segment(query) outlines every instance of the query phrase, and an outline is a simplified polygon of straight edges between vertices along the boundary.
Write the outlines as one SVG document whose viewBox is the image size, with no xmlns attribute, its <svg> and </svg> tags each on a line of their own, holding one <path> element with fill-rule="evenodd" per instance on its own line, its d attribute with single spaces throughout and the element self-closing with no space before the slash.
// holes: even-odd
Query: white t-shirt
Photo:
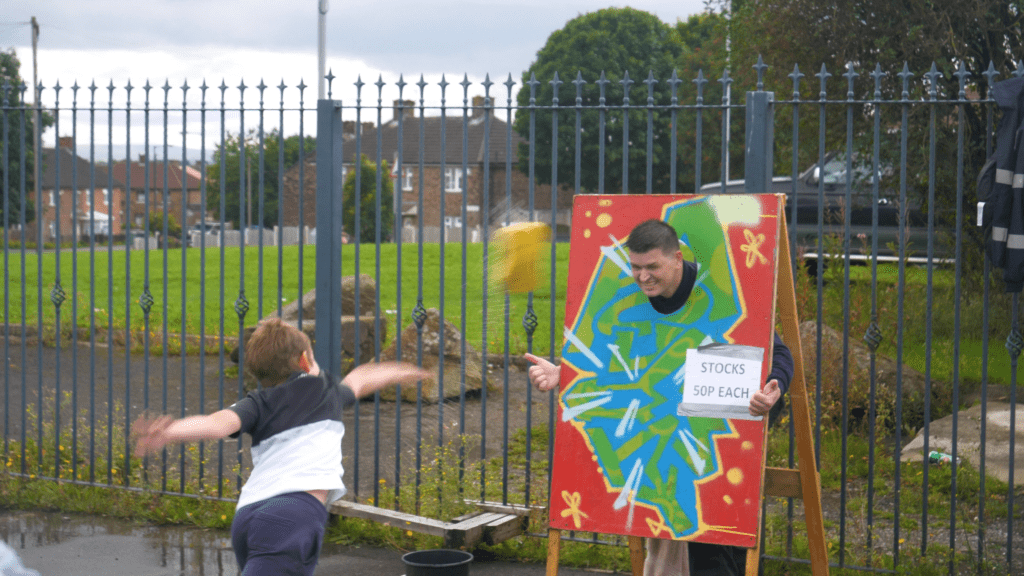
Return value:
<svg viewBox="0 0 1024 576">
<path fill-rule="evenodd" d="M 343 408 L 355 403 L 355 395 L 347 385 L 337 383 L 325 373 L 315 377 L 300 371 L 280 385 L 252 392 L 228 408 L 241 418 L 241 429 L 231 437 L 248 432 L 252 437 L 252 452 L 253 469 L 240 494 L 236 509 L 285 493 L 314 490 L 328 490 L 327 504 L 339 499 L 346 491 L 342 478 L 343 473 L 341 448 L 344 426 L 341 417 Z"/>
</svg>

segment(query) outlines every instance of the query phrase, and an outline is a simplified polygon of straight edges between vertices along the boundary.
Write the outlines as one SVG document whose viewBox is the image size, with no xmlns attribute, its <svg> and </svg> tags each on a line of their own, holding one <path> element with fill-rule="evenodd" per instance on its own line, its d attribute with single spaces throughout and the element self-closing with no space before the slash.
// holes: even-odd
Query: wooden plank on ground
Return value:
<svg viewBox="0 0 1024 576">
<path fill-rule="evenodd" d="M 455 524 L 449 524 L 444 534 L 445 547 L 453 549 L 467 548 L 471 548 L 483 540 L 485 526 L 496 519 L 500 518 L 502 514 L 485 512 L 474 517 Z"/>
<path fill-rule="evenodd" d="M 485 527 L 484 534 L 484 542 L 490 545 L 499 544 L 504 541 L 517 536 L 525 532 L 529 522 L 529 518 L 513 515 L 505 514 L 490 523 Z"/>
<path fill-rule="evenodd" d="M 472 500 L 466 500 L 465 502 L 478 508 L 485 511 L 524 516 L 528 516 L 533 512 L 542 512 L 547 511 L 547 506 L 527 506 L 512 504 L 503 504 L 499 502 L 480 501 Z"/>
<path fill-rule="evenodd" d="M 443 537 L 449 525 L 445 522 L 433 519 L 351 502 L 339 500 L 332 503 L 330 512 L 341 516 L 361 518 L 378 522 L 385 525 L 392 526 L 420 533 Z"/>
</svg>

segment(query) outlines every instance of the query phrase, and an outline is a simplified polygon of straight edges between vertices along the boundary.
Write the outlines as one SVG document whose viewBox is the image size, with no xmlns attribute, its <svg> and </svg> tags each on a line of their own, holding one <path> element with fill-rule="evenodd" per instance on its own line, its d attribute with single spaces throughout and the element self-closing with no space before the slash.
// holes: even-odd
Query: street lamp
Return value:
<svg viewBox="0 0 1024 576">
<path fill-rule="evenodd" d="M 252 163 L 249 158 L 247 152 L 249 146 L 259 145 L 257 153 L 258 155 L 263 153 L 262 143 L 250 132 L 249 136 L 244 138 L 240 138 L 239 144 L 240 148 L 240 162 L 245 162 L 245 181 L 242 185 L 245 187 L 246 199 L 246 214 L 243 229 L 247 229 L 254 224 L 252 217 L 252 184 L 251 171 Z M 242 215 L 239 213 L 239 220 L 242 221 Z"/>
</svg>

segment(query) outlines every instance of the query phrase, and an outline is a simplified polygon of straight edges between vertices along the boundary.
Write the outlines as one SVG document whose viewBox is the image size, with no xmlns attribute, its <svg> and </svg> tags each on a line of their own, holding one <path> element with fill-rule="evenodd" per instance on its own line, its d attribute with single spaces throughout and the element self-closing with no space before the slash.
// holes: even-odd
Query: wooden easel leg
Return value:
<svg viewBox="0 0 1024 576">
<path fill-rule="evenodd" d="M 797 313 L 795 288 L 786 222 L 782 218 L 778 258 L 779 269 L 777 299 L 784 341 L 792 352 L 794 363 L 794 374 L 790 387 L 791 411 L 796 437 L 800 476 L 806 520 L 811 567 L 813 576 L 828 576 L 829 568 L 821 504 L 820 478 L 816 470 L 816 461 L 813 448 L 813 434 L 808 397 L 804 377 L 803 360 Z"/>
<path fill-rule="evenodd" d="M 628 536 L 628 542 L 632 572 L 633 576 L 642 576 L 644 571 L 645 554 L 644 545 L 644 539 L 639 536 Z"/>
<path fill-rule="evenodd" d="M 745 572 L 746 576 L 757 576 L 759 566 L 760 548 L 756 547 L 751 549 L 748 549 L 746 563 L 746 568 Z"/>
<path fill-rule="evenodd" d="M 560 551 L 560 529 L 549 528 L 548 543 L 548 553 L 546 571 L 546 576 L 557 576 L 558 572 L 558 568 Z"/>
</svg>

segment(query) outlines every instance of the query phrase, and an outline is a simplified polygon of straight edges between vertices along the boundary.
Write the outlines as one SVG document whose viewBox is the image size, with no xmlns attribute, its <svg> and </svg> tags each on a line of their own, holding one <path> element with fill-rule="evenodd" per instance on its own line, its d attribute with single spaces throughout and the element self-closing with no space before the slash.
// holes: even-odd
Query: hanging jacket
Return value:
<svg viewBox="0 0 1024 576">
<path fill-rule="evenodd" d="M 997 129 L 995 160 L 995 175 L 989 191 L 979 190 L 979 196 L 985 200 L 984 210 L 986 219 L 990 218 L 991 234 L 987 243 L 987 252 L 994 267 L 1003 269 L 1007 292 L 1021 292 L 1024 287 L 1024 146 L 1020 146 L 1024 125 L 1024 77 L 1010 79 L 993 85 L 992 95 L 1003 114 Z"/>
</svg>

